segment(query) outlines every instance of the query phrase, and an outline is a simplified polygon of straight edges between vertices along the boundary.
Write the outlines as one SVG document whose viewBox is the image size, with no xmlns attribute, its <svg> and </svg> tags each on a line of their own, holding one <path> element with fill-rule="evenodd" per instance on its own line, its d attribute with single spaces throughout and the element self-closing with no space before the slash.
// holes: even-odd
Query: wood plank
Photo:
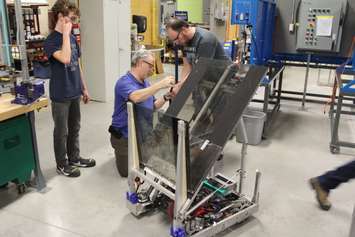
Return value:
<svg viewBox="0 0 355 237">
<path fill-rule="evenodd" d="M 11 102 L 14 98 L 14 96 L 10 94 L 5 94 L 0 96 L 0 122 L 20 115 L 26 113 L 43 108 L 48 106 L 48 102 L 49 103 L 47 98 L 41 98 L 37 101 L 29 105 L 22 105 L 12 104 Z"/>
</svg>

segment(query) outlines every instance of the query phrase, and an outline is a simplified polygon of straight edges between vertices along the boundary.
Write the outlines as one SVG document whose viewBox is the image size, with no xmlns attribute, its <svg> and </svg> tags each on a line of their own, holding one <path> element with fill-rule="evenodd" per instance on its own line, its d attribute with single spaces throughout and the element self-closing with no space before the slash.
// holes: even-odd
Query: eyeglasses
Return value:
<svg viewBox="0 0 355 237">
<path fill-rule="evenodd" d="M 182 31 L 179 31 L 175 39 L 171 40 L 174 42 L 178 40 L 180 35 Z"/>
<path fill-rule="evenodd" d="M 71 22 L 75 24 L 78 23 L 79 20 L 78 16 L 72 16 L 69 18 Z"/>
<path fill-rule="evenodd" d="M 153 68 L 154 66 L 154 64 L 146 61 L 144 60 L 142 61 L 146 63 L 151 67 L 149 68 Z"/>
</svg>

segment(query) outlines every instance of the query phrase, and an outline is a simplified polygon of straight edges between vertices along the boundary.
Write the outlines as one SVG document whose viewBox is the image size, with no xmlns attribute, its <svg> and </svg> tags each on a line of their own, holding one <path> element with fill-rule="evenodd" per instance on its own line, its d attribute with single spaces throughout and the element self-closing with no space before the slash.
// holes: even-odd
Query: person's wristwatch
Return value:
<svg viewBox="0 0 355 237">
<path fill-rule="evenodd" d="M 165 95 L 163 95 L 163 98 L 165 102 L 169 100 L 167 96 Z"/>
</svg>

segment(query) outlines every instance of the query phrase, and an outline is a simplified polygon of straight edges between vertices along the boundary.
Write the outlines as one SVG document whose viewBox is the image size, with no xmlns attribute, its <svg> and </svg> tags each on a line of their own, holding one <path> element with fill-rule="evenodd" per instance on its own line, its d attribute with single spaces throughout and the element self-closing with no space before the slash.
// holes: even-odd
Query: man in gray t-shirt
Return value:
<svg viewBox="0 0 355 237">
<path fill-rule="evenodd" d="M 213 33 L 203 28 L 195 27 L 191 27 L 191 30 L 195 28 L 195 33 L 193 37 L 184 47 L 183 52 L 189 63 L 193 65 L 196 59 L 200 57 L 223 60 L 230 60 L 230 58 L 226 55 L 224 50 L 221 44 Z"/>
<path fill-rule="evenodd" d="M 194 64 L 196 63 L 196 59 L 202 57 L 219 60 L 231 60 L 225 53 L 224 49 L 222 45 L 218 40 L 216 36 L 211 32 L 202 28 L 190 26 L 187 22 L 175 18 L 171 18 L 166 25 L 166 30 L 168 38 L 176 44 L 182 46 L 183 46 L 183 67 L 181 81 L 178 85 L 178 87 L 175 92 L 177 92 L 190 73 Z"/>
</svg>

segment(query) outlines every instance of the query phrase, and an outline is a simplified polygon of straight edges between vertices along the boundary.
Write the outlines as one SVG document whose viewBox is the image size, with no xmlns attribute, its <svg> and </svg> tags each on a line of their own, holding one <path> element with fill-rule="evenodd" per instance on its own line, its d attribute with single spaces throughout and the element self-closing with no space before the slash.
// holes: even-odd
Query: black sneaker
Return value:
<svg viewBox="0 0 355 237">
<path fill-rule="evenodd" d="M 88 159 L 80 158 L 77 160 L 73 161 L 69 161 L 69 164 L 73 166 L 86 168 L 90 167 L 94 167 L 96 165 L 96 161 L 93 159 Z"/>
<path fill-rule="evenodd" d="M 79 177 L 81 173 L 80 174 L 80 170 L 76 167 L 74 167 L 70 165 L 57 165 L 57 169 L 56 170 L 58 174 L 61 174 L 68 177 Z"/>
</svg>

